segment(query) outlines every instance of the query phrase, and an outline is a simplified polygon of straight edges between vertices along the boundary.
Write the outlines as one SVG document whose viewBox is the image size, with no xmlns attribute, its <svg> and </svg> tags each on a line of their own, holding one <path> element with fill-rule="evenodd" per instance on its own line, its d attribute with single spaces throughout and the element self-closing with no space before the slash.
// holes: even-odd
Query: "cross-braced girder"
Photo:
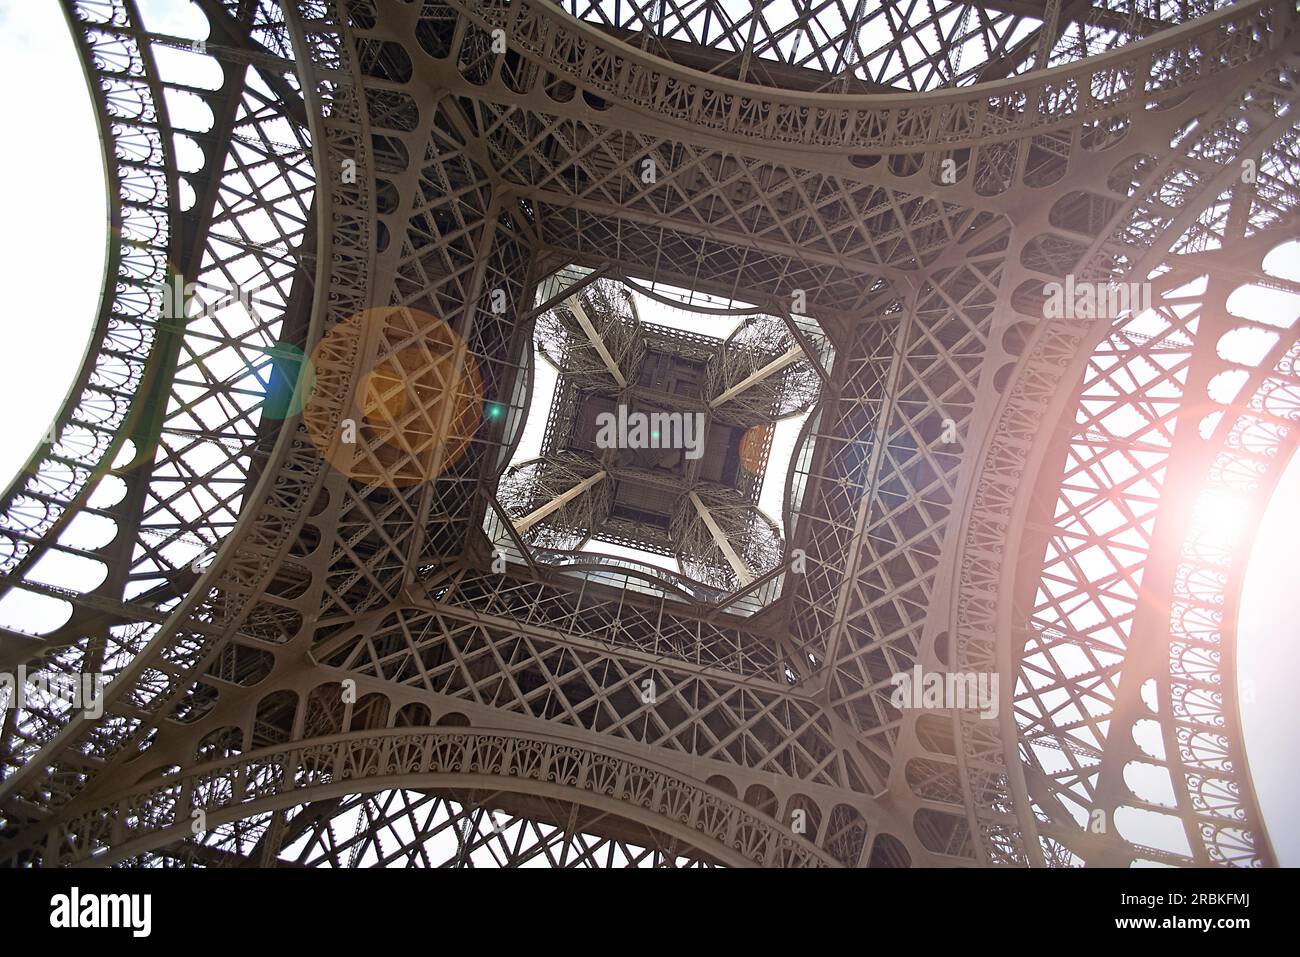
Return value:
<svg viewBox="0 0 1300 957">
<path fill-rule="evenodd" d="M 178 126 L 153 51 L 183 41 L 150 33 L 131 0 L 65 0 L 105 132 L 116 243 L 91 357 L 50 445 L 4 499 L 0 586 L 68 604 L 68 622 L 38 637 L 5 622 L 3 661 L 111 677 L 100 720 L 51 695 L 3 713 L 0 852 L 13 861 L 223 865 L 629 866 L 965 863 L 1271 863 L 1232 700 L 1235 604 L 1251 537 L 1219 541 L 1194 502 L 1169 503 L 1180 482 L 1248 498 L 1254 522 L 1295 443 L 1294 322 L 1273 322 L 1265 356 L 1249 368 L 1215 350 L 1240 325 L 1226 303 L 1243 281 L 1297 292 L 1260 265 L 1276 244 L 1295 237 L 1296 15 L 1287 2 L 1171 2 L 801 3 L 778 23 L 771 4 L 202 1 L 223 83 L 204 97 L 215 119 L 199 170 L 178 165 Z M 630 282 L 662 283 L 817 318 L 834 346 L 834 366 L 791 379 L 804 348 L 773 319 L 766 347 L 714 370 L 718 415 L 799 406 L 820 387 L 786 484 L 784 578 L 772 606 L 755 615 L 534 564 L 492 569 L 483 524 L 527 408 L 535 306 L 555 269 L 575 263 Z M 746 588 L 778 563 L 748 546 L 726 496 L 696 494 L 679 536 L 722 571 L 716 588 Z M 530 530 L 600 524 L 600 463 L 494 503 Z M 559 315 L 576 375 L 617 392 L 637 365 L 636 339 L 601 325 L 582 304 Z M 1002 712 L 898 708 L 892 678 L 915 668 L 1000 675 Z M 1048 318 L 1040 289 L 1067 276 L 1100 284 L 1152 280 L 1153 308 L 1120 317 Z M 102 582 L 79 588 L 35 573 L 45 554 L 104 566 Z M 1133 810 L 1175 817 L 1187 846 L 1153 846 L 1124 819 Z M 1202 422 L 1198 397 L 1224 371 L 1245 372 L 1244 385 Z M 150 291 L 176 278 L 196 283 L 196 303 L 151 301 Z M 107 543 L 68 535 L 90 519 L 113 525 Z M 1134 762 L 1156 775 L 1172 802 L 1133 782 Z"/>
</svg>

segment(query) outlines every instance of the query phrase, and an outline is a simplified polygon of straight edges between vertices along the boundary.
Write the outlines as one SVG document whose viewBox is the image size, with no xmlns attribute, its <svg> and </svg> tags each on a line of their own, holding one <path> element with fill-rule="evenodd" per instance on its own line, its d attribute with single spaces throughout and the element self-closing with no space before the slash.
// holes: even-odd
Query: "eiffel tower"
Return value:
<svg viewBox="0 0 1300 957">
<path fill-rule="evenodd" d="M 697 0 L 193 0 L 203 27 L 186 36 L 155 31 L 136 0 L 61 0 L 99 119 L 113 232 L 90 352 L 54 427 L 0 502 L 0 594 L 63 609 L 62 622 L 37 634 L 11 615 L 0 632 L 0 671 L 45 674 L 45 686 L 10 683 L 0 734 L 0 859 L 11 865 L 150 866 L 1254 866 L 1275 864 L 1243 746 L 1234 639 L 1246 557 L 1300 422 L 1300 276 L 1275 267 L 1297 230 L 1300 23 L 1292 0 L 939 0 L 932 3 Z M 596 420 L 619 412 L 702 426 L 700 450 L 601 444 Z M 1261 318 L 1234 307 L 1243 286 L 1282 302 Z M 992 701 L 951 698 L 977 676 L 996 692 Z M 103 688 L 80 701 L 65 692 L 89 676 Z M 1226 497 L 1243 504 L 1236 524 L 1215 519 Z M 783 453 L 773 435 L 803 417 Z"/>
</svg>

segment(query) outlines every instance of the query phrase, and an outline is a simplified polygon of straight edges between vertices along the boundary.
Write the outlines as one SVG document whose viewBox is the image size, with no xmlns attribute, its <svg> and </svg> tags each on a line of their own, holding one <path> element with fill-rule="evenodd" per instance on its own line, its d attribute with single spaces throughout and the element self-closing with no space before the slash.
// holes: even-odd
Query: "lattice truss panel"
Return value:
<svg viewBox="0 0 1300 957">
<path fill-rule="evenodd" d="M 195 585 L 198 569 L 234 528 L 252 476 L 265 464 L 277 423 L 268 420 L 263 398 L 274 379 L 285 377 L 278 342 L 294 282 L 310 280 L 296 264 L 307 235 L 314 180 L 301 118 L 287 114 L 280 96 L 295 91 L 290 79 L 276 76 L 270 87 L 246 64 L 226 63 L 222 84 L 207 96 L 214 140 L 223 147 L 193 156 L 194 109 L 183 124 L 171 122 L 159 96 L 190 87 L 160 77 L 151 54 L 132 34 L 140 26 L 133 5 L 90 4 L 72 10 L 83 51 L 106 110 L 105 129 L 119 162 L 111 178 L 120 184 L 121 244 L 112 251 L 118 277 L 111 284 L 99 357 L 80 397 L 66 411 L 60 436 L 85 434 L 88 409 L 102 409 L 105 395 L 122 406 L 101 446 L 61 437 L 21 491 L 12 492 L 6 540 L 15 544 L 3 589 L 62 599 L 73 612 L 67 623 L 36 642 L 15 643 L 5 656 L 44 655 L 44 667 L 60 672 L 116 675 L 145 645 L 169 609 Z M 66 722 L 68 703 L 55 695 L 5 713 L 5 759 L 11 768 L 25 761 Z M 196 228 L 197 209 L 182 214 L 178 195 L 183 184 L 189 197 L 205 202 L 202 232 Z M 158 207 L 172 212 L 146 236 L 143 218 Z M 144 255 L 167 238 L 167 256 L 150 267 Z M 184 175 L 178 171 L 176 153 L 188 144 L 191 160 Z M 262 23 L 251 29 L 275 46 L 276 29 Z M 39 500 L 46 508 L 37 518 L 27 508 Z M 187 303 L 176 293 L 191 283 Z"/>
<path fill-rule="evenodd" d="M 588 832 L 600 828 L 610 815 L 558 800 L 541 800 L 541 813 L 535 806 L 514 811 L 499 809 L 500 793 L 443 793 L 395 790 L 330 800 L 248 818 L 210 830 L 200 847 L 184 842 L 124 860 L 126 866 L 157 867 L 238 867 L 254 860 L 264 867 L 273 864 L 314 867 L 581 868 L 668 868 L 717 866 L 699 857 L 697 851 L 647 828 L 619 839 Z"/>
<path fill-rule="evenodd" d="M 628 288 L 587 274 L 561 305 L 541 311 L 535 330 L 536 353 L 555 363 L 558 372 L 538 458 L 510 466 L 502 477 L 495 503 L 514 526 L 513 536 L 498 523 L 487 528 L 497 545 L 510 535 L 529 547 L 533 561 L 568 564 L 600 561 L 575 552 L 591 540 L 677 557 L 686 575 L 671 578 L 692 599 L 713 592 L 716 599 L 759 591 L 754 580 L 776 575 L 785 551 L 779 528 L 756 508 L 776 420 L 809 411 L 821 395 L 825 338 L 818 347 L 790 316 L 748 315 L 725 340 L 639 322 Z M 699 461 L 672 449 L 662 471 L 603 448 L 594 450 L 579 424 L 594 396 L 610 400 L 610 406 L 644 402 L 653 410 L 671 409 L 676 417 L 697 416 L 691 431 L 704 439 L 718 422 L 746 430 L 734 447 L 739 467 L 702 474 Z M 642 364 L 649 355 L 683 357 L 704 373 L 693 390 L 656 382 Z M 614 506 L 617 486 L 651 490 L 667 517 L 663 523 L 619 513 Z M 544 280 L 537 296 L 548 302 L 566 295 L 565 271 Z M 646 565 L 643 574 L 665 581 Z M 753 311 L 735 307 L 731 314 Z"/>
<path fill-rule="evenodd" d="M 1232 636 L 1253 524 L 1292 448 L 1293 280 L 1261 269 L 1266 253 L 1295 234 L 1294 66 L 1287 66 L 1248 85 L 1221 108 L 1171 136 L 1169 154 L 1136 156 L 1140 178 L 1121 165 L 1109 177 L 1126 222 L 1111 241 L 1128 241 L 1159 224 L 1179 233 L 1163 263 L 1131 257 L 1154 269 L 1154 306 L 1118 323 L 1098 342 L 1048 330 L 1039 347 L 1039 381 L 1013 400 L 1005 417 L 1009 438 L 1035 421 L 1027 396 L 1054 382 L 1062 345 L 1072 340 L 1089 357 L 1081 389 L 1066 407 L 1067 425 L 1050 447 L 1049 476 L 1061 475 L 1059 490 L 1045 491 L 1019 550 L 1026 567 L 1039 571 L 1020 580 L 1009 628 L 1010 660 L 1017 669 L 1014 720 L 1023 764 L 1013 770 L 1030 797 L 1017 813 L 1039 837 L 1028 857 L 1055 863 L 1268 863 L 1238 727 Z M 973 587 L 963 597 L 969 661 L 997 660 L 982 635 L 986 614 Z M 1235 312 L 1229 298 L 1244 287 L 1281 294 L 1264 314 Z M 1011 514 L 986 479 L 988 514 L 972 525 L 989 547 L 992 516 Z M 1213 198 L 1187 209 L 1177 200 L 1191 188 Z M 1007 831 L 989 822 L 990 841 L 1008 842 Z M 971 582 L 996 572 L 997 564 L 986 559 Z M 1096 204 L 1099 197 L 1082 194 L 1060 201 Z M 1226 155 L 1250 159 L 1248 177 Z M 986 754 L 989 785 L 1000 774 Z"/>
<path fill-rule="evenodd" d="M 602 354 L 567 302 L 539 316 L 534 332 L 537 350 L 566 375 L 585 389 L 609 393 L 619 389 L 604 355 L 625 379 L 639 366 L 645 351 L 645 343 L 634 301 L 626 288 L 605 280 L 595 280 L 578 295 L 583 317 L 604 350 Z M 555 281 L 557 288 L 566 277 L 557 277 Z"/>
<path fill-rule="evenodd" d="M 585 457 L 561 454 L 512 467 L 503 480 L 498 495 L 503 507 L 510 513 L 526 516 L 584 482 L 603 477 L 596 464 Z M 526 542 L 532 546 L 562 550 L 575 550 L 588 539 L 592 530 L 606 519 L 609 508 L 609 483 L 599 482 L 549 515 L 548 521 L 534 525 L 522 533 Z"/>
<path fill-rule="evenodd" d="M 1293 445 L 1295 336 L 1275 320 L 1267 356 L 1240 370 L 1216 351 L 1238 276 L 1255 277 L 1277 240 L 1294 236 L 1295 16 L 1288 3 L 963 4 L 777 5 L 585 3 L 208 2 L 210 57 L 225 80 L 206 96 L 215 124 L 200 168 L 182 167 L 155 51 L 185 44 L 146 32 L 131 0 L 66 0 L 105 129 L 119 228 L 94 357 L 48 448 L 4 501 L 4 585 L 70 603 L 73 617 L 46 636 L 4 633 L 4 661 L 113 676 L 98 721 L 56 700 L 4 711 L 0 854 L 16 862 L 133 864 L 907 866 L 914 863 L 1267 863 L 1231 695 L 1233 610 L 1249 541 L 1215 542 L 1194 509 L 1153 508 L 1154 497 L 1185 475 L 1261 502 Z M 506 462 L 538 282 L 570 262 L 786 310 L 799 298 L 832 338 L 838 360 L 797 459 L 801 497 L 785 531 L 807 564 L 776 605 L 750 620 L 523 566 L 490 572 L 481 531 L 488 496 Z M 914 666 L 1000 674 L 1006 706 L 992 722 L 968 711 L 898 711 L 889 679 Z M 1156 276 L 1156 307 L 1118 323 L 1043 319 L 1041 287 L 1068 274 L 1105 282 Z M 260 282 L 262 291 L 182 324 L 148 299 L 170 262 L 193 274 L 204 300 L 233 283 Z M 102 562 L 104 581 L 79 593 L 38 579 L 45 554 Z M 1191 421 L 1186 404 L 1224 370 L 1248 374 L 1216 422 Z M 1171 814 L 1185 844 L 1151 846 L 1125 830 L 1125 809 Z M 106 545 L 71 544 L 64 531 L 86 516 L 114 524 Z M 828 99 L 888 89 L 920 91 L 910 102 Z M 509 408 L 501 420 L 481 415 L 469 395 Z M 978 81 L 1016 77 L 990 95 Z M 1172 804 L 1145 792 L 1164 782 Z"/>
<path fill-rule="evenodd" d="M 1250 787 L 1241 740 L 1231 733 L 1237 707 L 1235 683 L 1228 681 L 1233 625 L 1253 523 L 1292 448 L 1296 409 L 1294 301 L 1277 296 L 1275 312 L 1234 314 L 1229 299 L 1237 290 L 1262 288 L 1295 294 L 1295 282 L 1262 271 L 1263 254 L 1290 233 L 1278 228 L 1278 212 L 1293 204 L 1298 183 L 1292 130 L 1264 153 L 1259 184 L 1226 191 L 1178 244 L 1159 283 L 1168 290 L 1154 309 L 1117 327 L 1092 355 L 1077 411 L 1038 590 L 1024 632 L 1016 699 L 1027 768 L 1042 788 L 1044 853 L 1081 853 L 1049 836 L 1062 825 L 1062 808 L 1081 823 L 1107 820 L 1122 833 L 1147 821 L 1168 822 L 1155 841 L 1135 852 L 1146 860 L 1257 863 L 1266 858 L 1249 813 Z M 1109 750 L 1106 741 L 1124 733 L 1134 737 L 1137 749 Z M 1199 495 L 1176 511 L 1159 506 L 1177 495 L 1188 500 L 1199 486 Z M 1180 834 L 1170 810 L 1186 812 L 1186 834 Z M 1093 850 L 1124 858 L 1122 847 Z"/>
<path fill-rule="evenodd" d="M 637 45 L 660 56 L 720 76 L 769 85 L 799 83 L 801 89 L 831 92 L 878 90 L 919 91 L 1004 77 L 1047 64 L 1055 66 L 1121 46 L 1182 20 L 1198 16 L 1224 5 L 1211 0 L 1190 4 L 1164 0 L 1090 4 L 1010 3 L 830 3 L 800 0 L 784 4 L 742 5 L 715 0 L 700 3 L 567 0 L 560 5 L 572 15 L 632 36 Z"/>
</svg>

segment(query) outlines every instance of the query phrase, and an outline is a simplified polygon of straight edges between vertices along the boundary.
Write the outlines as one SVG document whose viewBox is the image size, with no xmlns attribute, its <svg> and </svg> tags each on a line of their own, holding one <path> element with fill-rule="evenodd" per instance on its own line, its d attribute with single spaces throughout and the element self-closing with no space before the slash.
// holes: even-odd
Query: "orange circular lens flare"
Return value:
<svg viewBox="0 0 1300 957">
<path fill-rule="evenodd" d="M 774 427 L 771 423 L 755 426 L 746 431 L 739 444 L 739 460 L 742 467 L 752 474 L 758 474 L 762 469 L 764 465 L 766 450 L 769 446 Z"/>
<path fill-rule="evenodd" d="M 403 488 L 430 481 L 445 473 L 460 459 L 482 422 L 482 380 L 475 361 L 462 339 L 444 322 L 418 310 L 389 308 L 368 310 L 332 329 L 312 352 L 317 371 L 316 389 L 303 414 L 310 436 L 333 467 L 359 482 Z M 354 381 L 350 362 L 373 332 L 383 350 L 386 343 L 401 343 L 400 347 L 382 353 Z"/>
</svg>

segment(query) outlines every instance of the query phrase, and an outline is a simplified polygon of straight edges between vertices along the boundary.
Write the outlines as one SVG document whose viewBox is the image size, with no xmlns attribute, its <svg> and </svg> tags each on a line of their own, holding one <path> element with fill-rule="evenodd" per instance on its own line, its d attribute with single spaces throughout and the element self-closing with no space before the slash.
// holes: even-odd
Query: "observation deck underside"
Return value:
<svg viewBox="0 0 1300 957">
<path fill-rule="evenodd" d="M 133 0 L 63 0 L 101 121 L 115 231 L 94 348 L 53 433 L 0 503 L 0 667 L 109 678 L 99 717 L 48 691 L 0 711 L 0 860 L 47 863 L 547 865 L 556 866 L 1260 865 L 1274 863 L 1246 763 L 1235 687 L 1236 602 L 1258 519 L 1294 447 L 1300 408 L 1300 275 L 1273 267 L 1297 230 L 1300 16 L 1283 0 L 990 0 L 927 5 L 543 0 L 195 0 L 209 31 L 193 38 L 154 33 Z M 597 442 L 599 414 L 701 414 L 701 455 Z M 791 452 L 779 516 L 757 508 L 775 423 L 809 412 Z M 991 701 L 916 704 L 898 686 L 917 673 L 987 678 Z M 539 456 L 511 466 L 545 364 L 559 370 Z M 577 552 L 602 539 L 680 561 L 681 575 Z M 66 618 L 38 634 L 5 613 L 10 594 L 67 606 Z M 634 292 L 698 314 L 689 331 L 659 326 L 626 305 Z M 1050 293 L 1131 284 L 1142 299 L 1120 310 Z M 170 310 L 155 292 L 178 278 L 199 283 L 204 306 Z M 1223 494 L 1245 503 L 1234 535 L 1213 520 Z M 1277 296 L 1260 315 L 1239 309 L 1243 287 Z M 198 62 L 220 68 L 210 89 L 192 82 Z"/>
</svg>

